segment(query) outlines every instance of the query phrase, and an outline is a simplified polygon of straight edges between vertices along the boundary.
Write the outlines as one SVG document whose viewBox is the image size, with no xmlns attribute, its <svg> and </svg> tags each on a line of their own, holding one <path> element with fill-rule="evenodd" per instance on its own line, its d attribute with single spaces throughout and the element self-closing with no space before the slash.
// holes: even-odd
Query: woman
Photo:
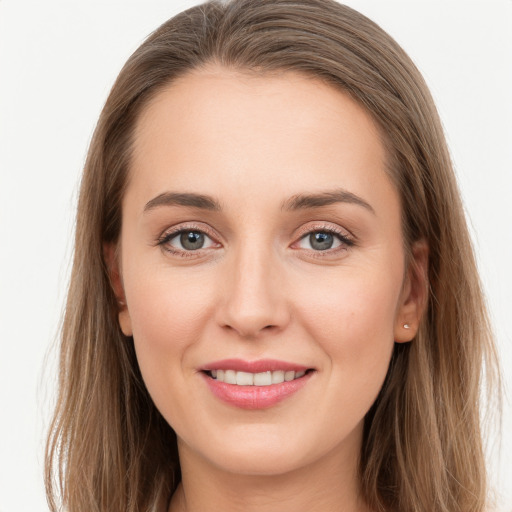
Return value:
<svg viewBox="0 0 512 512">
<path fill-rule="evenodd" d="M 492 383 L 495 356 L 467 229 L 440 123 L 427 88 L 412 62 L 389 36 L 362 15 L 328 0 L 210 3 L 189 10 L 164 24 L 134 53 L 120 73 L 99 120 L 86 163 L 79 201 L 74 264 L 62 337 L 60 396 L 47 451 L 47 486 L 52 510 L 56 509 L 51 475 L 60 468 L 64 504 L 70 510 L 248 510 L 484 511 L 487 493 L 480 426 L 479 395 L 484 361 Z"/>
</svg>

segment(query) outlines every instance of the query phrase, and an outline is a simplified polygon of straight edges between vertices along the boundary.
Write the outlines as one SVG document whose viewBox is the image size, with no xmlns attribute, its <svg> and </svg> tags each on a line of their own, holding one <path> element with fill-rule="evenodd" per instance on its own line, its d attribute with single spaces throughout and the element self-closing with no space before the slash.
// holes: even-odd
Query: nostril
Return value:
<svg viewBox="0 0 512 512">
<path fill-rule="evenodd" d="M 247 323 L 244 324 L 240 323 L 238 325 L 230 323 L 226 323 L 221 327 L 227 331 L 233 331 L 237 333 L 244 338 L 251 339 L 256 338 L 264 332 L 269 333 L 275 333 L 280 330 L 279 326 L 274 324 L 270 324 L 260 327 L 257 325 L 251 325 Z"/>
</svg>

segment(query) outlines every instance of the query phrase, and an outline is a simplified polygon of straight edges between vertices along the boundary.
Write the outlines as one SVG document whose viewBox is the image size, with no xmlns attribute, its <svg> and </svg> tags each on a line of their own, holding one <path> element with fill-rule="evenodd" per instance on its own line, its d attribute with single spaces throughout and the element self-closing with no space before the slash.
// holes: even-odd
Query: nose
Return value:
<svg viewBox="0 0 512 512">
<path fill-rule="evenodd" d="M 256 248 L 247 246 L 236 254 L 232 261 L 226 263 L 226 271 L 222 274 L 223 283 L 221 287 L 223 294 L 218 304 L 217 311 L 217 322 L 223 329 L 236 332 L 240 337 L 248 339 L 258 338 L 266 334 L 281 332 L 289 322 L 290 316 L 288 300 L 282 270 L 277 257 L 268 249 Z"/>
</svg>

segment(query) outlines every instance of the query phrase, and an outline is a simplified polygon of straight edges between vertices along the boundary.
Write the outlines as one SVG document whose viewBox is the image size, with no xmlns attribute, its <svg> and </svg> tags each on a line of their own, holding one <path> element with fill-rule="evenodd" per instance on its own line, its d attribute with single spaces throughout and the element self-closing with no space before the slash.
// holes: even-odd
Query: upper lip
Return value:
<svg viewBox="0 0 512 512">
<path fill-rule="evenodd" d="M 222 359 L 224 360 L 215 361 L 207 364 L 201 368 L 202 371 L 221 370 L 230 370 L 241 371 L 251 373 L 258 373 L 270 371 L 276 371 L 280 370 L 285 371 L 305 371 L 312 368 L 300 364 L 278 360 L 270 359 L 264 359 L 252 361 L 247 361 L 240 359 Z"/>
</svg>

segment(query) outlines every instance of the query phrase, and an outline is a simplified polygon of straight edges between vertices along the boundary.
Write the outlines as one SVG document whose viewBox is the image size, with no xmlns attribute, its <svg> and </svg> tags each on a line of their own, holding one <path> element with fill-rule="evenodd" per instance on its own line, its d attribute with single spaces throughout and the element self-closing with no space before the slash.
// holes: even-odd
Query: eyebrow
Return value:
<svg viewBox="0 0 512 512">
<path fill-rule="evenodd" d="M 343 189 L 335 189 L 337 190 L 321 192 L 313 194 L 299 194 L 292 197 L 283 203 L 282 209 L 286 211 L 293 211 L 326 206 L 338 203 L 345 203 L 354 204 L 363 207 L 375 215 L 375 211 L 371 205 L 360 197 L 350 192 Z"/>
<path fill-rule="evenodd" d="M 281 209 L 285 211 L 293 211 L 323 207 L 338 203 L 345 203 L 354 204 L 362 207 L 375 214 L 375 212 L 371 205 L 357 195 L 343 189 L 338 189 L 331 191 L 326 191 L 313 194 L 301 194 L 295 195 L 288 199 L 282 204 Z M 144 207 L 144 213 L 162 206 L 183 206 L 213 211 L 221 211 L 221 206 L 218 200 L 208 195 L 192 193 L 183 193 L 165 192 L 150 200 Z"/>
<path fill-rule="evenodd" d="M 220 203 L 212 197 L 205 195 L 193 193 L 181 193 L 165 192 L 150 200 L 144 207 L 144 213 L 161 206 L 184 206 L 213 211 L 220 211 L 221 209 Z"/>
</svg>

